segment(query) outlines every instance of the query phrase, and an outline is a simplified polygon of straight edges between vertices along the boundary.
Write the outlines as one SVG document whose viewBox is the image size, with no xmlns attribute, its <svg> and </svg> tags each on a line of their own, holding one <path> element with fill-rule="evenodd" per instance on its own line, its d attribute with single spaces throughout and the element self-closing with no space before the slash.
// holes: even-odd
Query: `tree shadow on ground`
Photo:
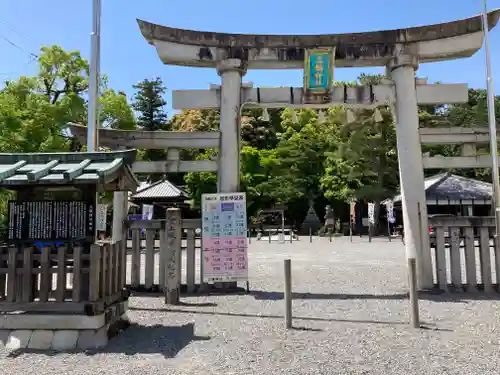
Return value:
<svg viewBox="0 0 500 375">
<path fill-rule="evenodd" d="M 264 314 L 238 313 L 210 311 L 194 310 L 186 310 L 174 307 L 168 308 L 154 308 L 152 309 L 135 307 L 131 306 L 128 310 L 133 311 L 157 311 L 183 314 L 181 313 L 200 315 L 223 316 L 233 317 L 275 319 L 284 319 L 285 316 Z M 408 325 L 408 322 L 398 321 L 388 321 L 366 320 L 344 319 L 329 318 L 311 317 L 293 316 L 293 320 L 319 322 L 329 322 L 346 323 L 367 324 L 394 325 Z M 422 328 L 439 331 L 453 331 L 448 329 L 434 328 L 435 324 L 422 322 Z M 297 330 L 304 330 L 317 331 L 316 329 L 312 329 L 297 327 L 293 328 Z"/>
<path fill-rule="evenodd" d="M 181 284 L 180 291 L 182 297 L 187 297 L 201 295 L 219 296 L 220 295 L 243 295 L 248 294 L 246 288 L 236 286 L 223 289 L 219 289 L 213 284 L 204 284 L 203 286 L 199 284 L 195 284 L 192 291 L 188 291 L 188 286 L 185 284 Z M 127 289 L 130 293 L 131 296 L 138 297 L 160 297 L 164 296 L 164 292 L 160 285 L 156 284 L 149 288 L 145 288 L 144 286 L 135 286 L 127 285 Z"/>
<path fill-rule="evenodd" d="M 404 300 L 410 298 L 407 291 L 402 293 L 384 294 L 354 294 L 322 293 L 292 293 L 292 299 L 299 300 L 305 300 L 309 299 L 314 300 Z M 428 301 L 448 303 L 448 302 L 457 303 L 466 303 L 471 300 L 500 300 L 500 293 L 483 293 L 485 292 L 471 293 L 459 292 L 453 293 L 431 290 L 419 292 L 419 299 Z M 249 293 L 257 300 L 269 300 L 276 301 L 284 299 L 284 292 L 254 290 Z"/>
<path fill-rule="evenodd" d="M 167 358 L 174 358 L 178 353 L 192 342 L 210 340 L 210 337 L 201 336 L 197 336 L 194 331 L 194 322 L 179 326 L 165 326 L 161 325 L 145 326 L 136 324 L 132 324 L 125 330 L 109 341 L 108 345 L 103 348 L 87 350 L 55 351 L 28 349 L 21 349 L 10 352 L 8 357 L 17 357 L 23 354 L 32 353 L 38 353 L 52 356 L 64 353 L 84 353 L 90 356 L 106 353 L 110 353 L 130 355 L 141 354 L 160 354 Z"/>
</svg>

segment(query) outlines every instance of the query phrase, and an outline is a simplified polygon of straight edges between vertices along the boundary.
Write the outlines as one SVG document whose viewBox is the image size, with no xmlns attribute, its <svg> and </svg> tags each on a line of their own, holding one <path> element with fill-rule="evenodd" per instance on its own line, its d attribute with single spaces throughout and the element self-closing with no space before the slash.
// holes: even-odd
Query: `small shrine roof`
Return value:
<svg viewBox="0 0 500 375">
<path fill-rule="evenodd" d="M 486 182 L 453 174 L 449 172 L 446 172 L 426 178 L 424 182 L 425 186 L 425 191 L 427 200 L 432 200 L 436 199 L 441 200 L 490 200 L 493 194 L 493 187 L 491 183 Z M 396 203 L 401 201 L 401 195 L 397 195 L 392 200 Z"/>
<path fill-rule="evenodd" d="M 183 190 L 167 180 L 162 180 L 155 183 L 146 185 L 139 188 L 137 192 L 129 198 L 133 200 L 140 199 L 144 200 L 149 199 L 164 199 L 187 198 L 188 194 Z"/>
<path fill-rule="evenodd" d="M 136 150 L 129 150 L 125 151 L 67 153 L 0 153 L 0 187 L 16 187 L 34 185 L 106 185 L 122 179 L 122 186 L 112 190 L 135 190 L 138 183 L 131 171 L 131 164 L 136 160 Z"/>
</svg>

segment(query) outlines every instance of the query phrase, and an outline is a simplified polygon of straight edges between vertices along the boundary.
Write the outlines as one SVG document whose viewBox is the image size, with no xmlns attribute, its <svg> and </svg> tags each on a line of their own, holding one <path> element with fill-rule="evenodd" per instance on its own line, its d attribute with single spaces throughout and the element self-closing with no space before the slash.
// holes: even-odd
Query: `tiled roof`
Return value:
<svg viewBox="0 0 500 375">
<path fill-rule="evenodd" d="M 435 199 L 442 200 L 487 200 L 491 199 L 493 192 L 492 184 L 478 180 L 452 174 L 448 172 L 429 177 L 425 181 L 425 186 L 426 196 L 429 201 Z M 394 203 L 395 202 L 401 201 L 401 195 L 398 195 L 393 198 Z"/>
<path fill-rule="evenodd" d="M 163 198 L 178 198 L 183 197 L 183 198 L 188 196 L 186 192 L 180 188 L 171 183 L 167 180 L 163 180 L 147 186 L 143 186 L 134 194 L 129 199 L 140 199 Z"/>
<path fill-rule="evenodd" d="M 490 200 L 493 194 L 493 188 L 491 183 L 464 177 L 449 173 L 435 184 L 431 185 L 426 191 L 428 199 L 439 199 L 462 200 Z"/>
<path fill-rule="evenodd" d="M 137 185 L 137 182 L 131 173 L 129 167 L 135 160 L 137 150 L 127 150 L 129 151 L 111 152 L 79 153 L 16 153 L 12 154 L 0 153 L 0 186 L 6 187 L 28 185 L 49 185 L 102 184 L 110 183 L 116 179 L 126 172 Z"/>
</svg>

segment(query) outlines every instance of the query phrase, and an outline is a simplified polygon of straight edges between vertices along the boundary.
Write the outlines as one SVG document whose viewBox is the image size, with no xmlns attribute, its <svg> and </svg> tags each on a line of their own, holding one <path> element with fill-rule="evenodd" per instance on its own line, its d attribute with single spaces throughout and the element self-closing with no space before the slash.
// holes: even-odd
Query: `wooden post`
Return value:
<svg viewBox="0 0 500 375">
<path fill-rule="evenodd" d="M 489 241 L 490 243 L 489 228 L 482 225 L 480 228 L 479 236 L 480 242 L 479 241 L 480 259 L 480 265 L 481 277 L 483 282 L 484 292 L 487 293 L 493 292 L 492 278 L 491 269 L 491 263 L 490 250 Z"/>
<path fill-rule="evenodd" d="M 416 262 L 416 258 L 409 258 L 408 261 L 409 288 L 410 312 L 410 323 L 413 328 L 420 328 L 419 313 L 419 306 L 417 286 Z"/>
<path fill-rule="evenodd" d="M 467 292 L 477 292 L 477 285 L 476 262 L 476 257 L 474 231 L 473 227 L 465 227 L 465 237 L 464 241 L 465 249 L 465 262 L 466 266 L 467 288 Z M 497 269 L 497 277 L 500 273 Z"/>
<path fill-rule="evenodd" d="M 196 246 L 195 229 L 187 228 L 186 255 L 186 276 L 187 292 L 192 294 L 195 290 L 196 266 Z"/>
<path fill-rule="evenodd" d="M 146 242 L 145 253 L 146 251 L 145 260 L 145 287 L 148 291 L 153 287 L 154 281 L 154 272 L 155 264 L 154 266 L 155 258 L 155 249 L 154 249 L 156 230 L 154 229 L 146 229 Z"/>
<path fill-rule="evenodd" d="M 167 249 L 165 269 L 165 278 L 166 282 L 165 295 L 165 303 L 175 305 L 179 304 L 180 300 L 180 295 L 178 275 L 178 271 L 177 269 L 180 265 L 178 262 L 178 254 L 181 250 L 181 235 L 182 231 L 181 226 L 181 216 L 179 208 L 168 208 L 166 214 L 166 229 L 165 227 L 166 235 Z"/>
<path fill-rule="evenodd" d="M 313 229 L 309 228 L 309 235 L 310 243 L 312 243 L 312 230 Z"/>
<path fill-rule="evenodd" d="M 121 261 L 120 270 L 120 280 L 119 284 L 120 286 L 120 290 L 121 290 L 126 287 L 127 281 L 127 260 L 128 236 L 129 230 L 127 226 L 124 226 L 123 228 L 121 246 L 121 258 L 120 263 Z"/>
<path fill-rule="evenodd" d="M 20 286 L 22 285 L 22 298 L 21 302 L 25 302 L 27 303 L 32 302 L 33 298 L 34 298 L 32 284 L 32 265 L 33 263 L 32 258 L 33 248 L 29 246 L 25 246 L 23 250 L 23 263 L 22 278 L 22 282 Z"/>
<path fill-rule="evenodd" d="M 292 291 L 291 268 L 291 259 L 284 259 L 284 274 L 285 280 L 284 289 L 285 311 L 285 324 L 288 329 L 292 328 Z"/>
<path fill-rule="evenodd" d="M 140 284 L 141 262 L 141 246 L 140 229 L 132 229 L 132 245 L 131 268 L 131 288 L 138 288 Z"/>
<path fill-rule="evenodd" d="M 89 282 L 90 283 L 89 288 L 89 301 L 94 302 L 98 301 L 100 297 L 100 287 L 99 289 L 100 281 L 100 275 L 101 255 L 101 251 L 100 246 L 96 244 L 92 244 L 90 248 L 90 267 L 89 271 L 90 275 Z"/>
<path fill-rule="evenodd" d="M 163 227 L 160 231 L 160 242 L 159 265 L 159 285 L 161 291 L 166 291 L 166 269 L 167 249 L 167 245 L 166 226 L 166 222 L 164 222 Z"/>
<path fill-rule="evenodd" d="M 18 249 L 15 246 L 9 247 L 8 256 L 7 293 L 7 302 L 16 302 L 16 294 L 19 287 L 16 283 L 17 277 L 17 255 Z M 46 285 L 48 284 L 45 280 L 47 272 L 48 266 L 46 260 L 46 249 L 42 247 L 41 252 L 40 281 L 39 298 L 41 302 L 46 302 L 48 299 L 48 290 Z"/>
<path fill-rule="evenodd" d="M 65 301 L 66 285 L 66 268 L 67 248 L 64 246 L 59 246 L 57 249 L 57 276 L 56 297 L 56 301 L 61 302 Z M 36 278 L 34 281 L 36 282 Z"/>
</svg>

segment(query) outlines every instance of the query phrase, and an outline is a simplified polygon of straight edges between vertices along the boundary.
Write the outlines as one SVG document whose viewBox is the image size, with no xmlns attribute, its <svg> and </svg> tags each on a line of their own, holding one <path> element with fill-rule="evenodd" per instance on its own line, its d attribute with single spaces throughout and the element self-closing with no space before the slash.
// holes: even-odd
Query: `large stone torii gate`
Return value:
<svg viewBox="0 0 500 375">
<path fill-rule="evenodd" d="M 427 231 L 427 215 L 423 169 L 452 166 L 461 161 L 422 156 L 421 143 L 439 143 L 455 133 L 453 129 L 430 132 L 419 128 L 418 105 L 465 103 L 468 99 L 467 84 L 427 85 L 414 77 L 420 63 L 433 62 L 470 57 L 482 47 L 483 35 L 481 15 L 467 19 L 428 26 L 360 33 L 319 35 L 257 35 L 204 32 L 171 28 L 138 20 L 140 30 L 147 41 L 156 48 L 158 55 L 165 64 L 182 66 L 215 68 L 221 77 L 221 85 L 207 90 L 182 90 L 173 92 L 173 109 L 220 109 L 220 131 L 216 133 L 191 133 L 100 130 L 100 144 L 113 148 L 130 147 L 161 148 L 169 146 L 167 162 L 137 163 L 132 170 L 136 173 L 218 170 L 219 192 L 233 192 L 239 190 L 239 161 L 240 129 L 239 118 L 242 107 L 309 107 L 324 108 L 334 105 L 393 105 L 397 122 L 397 140 L 405 227 L 406 247 L 408 256 L 417 258 L 418 283 L 420 288 L 433 288 L 432 264 Z M 322 101 L 314 101 L 304 88 L 281 87 L 277 88 L 255 88 L 242 85 L 242 78 L 248 69 L 302 69 L 308 51 L 319 48 L 334 50 L 335 66 L 342 67 L 385 66 L 390 80 L 382 85 L 351 87 L 332 87 Z M 219 147 L 218 161 L 179 161 L 178 148 L 191 147 Z M 500 16 L 500 9 L 488 13 L 490 29 L 495 26 Z M 84 139 L 83 129 L 73 125 L 73 133 Z M 458 136 L 466 145 L 466 135 L 458 131 Z M 467 164 L 474 163 L 468 152 Z"/>
</svg>

